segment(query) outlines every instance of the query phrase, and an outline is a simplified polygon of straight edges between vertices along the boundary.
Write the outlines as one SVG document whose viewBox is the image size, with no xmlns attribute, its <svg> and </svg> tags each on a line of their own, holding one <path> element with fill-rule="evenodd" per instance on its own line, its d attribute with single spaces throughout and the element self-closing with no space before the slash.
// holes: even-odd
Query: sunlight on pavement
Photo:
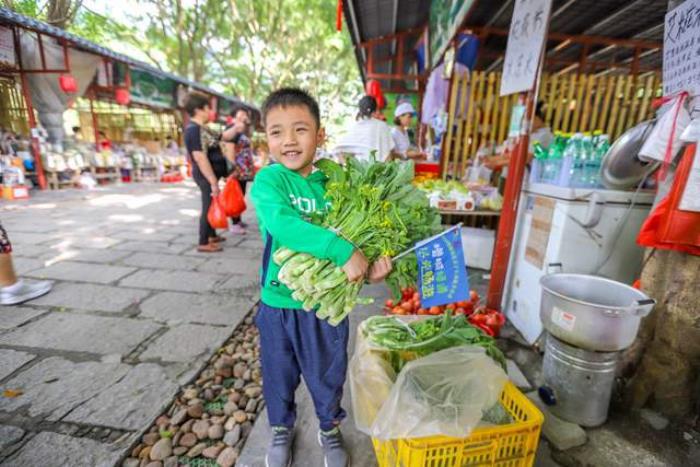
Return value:
<svg viewBox="0 0 700 467">
<path fill-rule="evenodd" d="M 143 221 L 144 217 L 142 215 L 134 214 L 116 214 L 108 216 L 108 219 L 111 221 L 123 223 L 132 223 L 139 222 Z"/>
<path fill-rule="evenodd" d="M 166 199 L 165 195 L 156 194 L 142 195 L 138 196 L 132 195 L 107 195 L 95 198 L 89 201 L 89 205 L 102 207 L 107 206 L 114 206 L 123 205 L 130 209 L 137 209 L 151 204 L 158 203 Z"/>
<path fill-rule="evenodd" d="M 198 210 L 192 209 L 181 209 L 177 211 L 184 216 L 193 217 L 197 217 L 201 214 Z"/>
</svg>

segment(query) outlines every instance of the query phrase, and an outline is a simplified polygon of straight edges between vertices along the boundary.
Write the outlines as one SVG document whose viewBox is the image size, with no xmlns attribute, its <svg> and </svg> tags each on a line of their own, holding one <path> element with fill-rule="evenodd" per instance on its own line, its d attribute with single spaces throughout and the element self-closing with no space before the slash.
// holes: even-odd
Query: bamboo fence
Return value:
<svg viewBox="0 0 700 467">
<path fill-rule="evenodd" d="M 649 74 L 640 76 L 600 74 L 574 74 L 543 74 L 540 89 L 539 100 L 544 101 L 546 112 L 545 119 L 552 131 L 573 132 L 583 132 L 601 130 L 609 135 L 612 141 L 634 125 L 653 116 L 651 101 L 661 94 L 661 80 L 659 74 Z M 518 95 L 499 97 L 500 72 L 475 71 L 470 74 L 453 78 L 448 107 L 448 127 L 444 149 L 443 179 L 449 175 L 458 178 L 463 174 L 470 160 L 481 146 L 500 144 L 508 137 L 511 110 L 518 100 Z"/>
</svg>

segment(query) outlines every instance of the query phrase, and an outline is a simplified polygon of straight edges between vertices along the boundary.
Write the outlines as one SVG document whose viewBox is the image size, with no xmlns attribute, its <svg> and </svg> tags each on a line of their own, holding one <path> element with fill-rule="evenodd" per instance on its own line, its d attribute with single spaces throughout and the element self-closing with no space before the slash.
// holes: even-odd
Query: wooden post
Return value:
<svg viewBox="0 0 700 467">
<path fill-rule="evenodd" d="M 631 72 L 632 76 L 636 78 L 639 72 L 640 49 L 639 47 L 635 47 L 634 51 L 634 55 L 632 63 Z"/>
<path fill-rule="evenodd" d="M 94 97 L 92 93 L 89 96 L 90 107 L 91 119 L 92 117 L 93 132 L 95 140 L 95 147 L 97 152 L 101 151 L 100 150 L 99 131 L 99 125 L 98 118 L 94 110 Z"/>
<path fill-rule="evenodd" d="M 493 258 L 491 274 L 487 296 L 487 307 L 495 309 L 501 309 L 501 301 L 503 294 L 512 244 L 514 237 L 520 193 L 524 176 L 528 153 L 529 141 L 529 126 L 534 110 L 535 91 L 530 91 L 521 97 L 526 106 L 525 119 L 527 131 L 522 131 L 516 144 L 514 155 L 509 164 L 509 171 L 506 180 L 501 218 L 499 224 Z"/>
<path fill-rule="evenodd" d="M 19 37 L 19 33 L 16 28 L 13 28 L 14 43 L 18 62 L 23 95 L 28 115 L 31 145 L 33 154 L 35 159 L 35 168 L 40 189 L 45 190 L 47 186 L 46 178 L 43 167 L 43 162 L 41 158 L 41 150 L 38 136 L 36 132 L 37 124 L 27 77 L 22 60 L 21 46 Z"/>
</svg>

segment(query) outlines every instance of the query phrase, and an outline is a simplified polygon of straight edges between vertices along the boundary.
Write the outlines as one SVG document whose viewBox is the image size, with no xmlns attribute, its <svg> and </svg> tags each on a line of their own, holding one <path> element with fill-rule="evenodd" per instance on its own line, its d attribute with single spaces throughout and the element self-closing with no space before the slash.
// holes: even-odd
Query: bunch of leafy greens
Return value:
<svg viewBox="0 0 700 467">
<path fill-rule="evenodd" d="M 332 206 L 325 218 L 318 221 L 322 226 L 332 230 L 362 251 L 370 263 L 384 256 L 392 257 L 408 248 L 417 241 L 435 234 L 440 228 L 440 216 L 429 204 L 425 194 L 411 184 L 414 176 L 413 162 L 393 161 L 379 164 L 373 158 L 365 163 L 350 157 L 344 167 L 328 159 L 319 160 L 316 165 L 328 178 L 326 196 Z M 369 301 L 358 297 L 362 284 L 349 282 L 342 270 L 331 262 L 281 247 L 273 256 L 273 260 L 281 266 L 278 279 L 293 291 L 293 298 L 303 303 L 304 309 L 315 310 L 318 318 L 327 319 L 331 325 L 338 325 L 358 303 L 366 303 Z M 395 295 L 400 295 L 400 288 L 415 284 L 417 277 L 416 259 L 413 254 L 397 262 L 387 281 Z"/>
<path fill-rule="evenodd" d="M 464 345 L 473 345 L 483 347 L 488 355 L 505 370 L 506 364 L 504 355 L 496 345 L 495 339 L 487 335 L 479 329 L 473 326 L 462 316 L 453 316 L 448 312 L 443 316 L 439 316 L 416 320 L 408 323 L 395 316 L 377 316 L 371 317 L 364 321 L 361 329 L 365 337 L 370 343 L 374 347 L 388 352 L 388 358 L 394 370 L 398 373 L 407 362 L 444 349 Z"/>
</svg>

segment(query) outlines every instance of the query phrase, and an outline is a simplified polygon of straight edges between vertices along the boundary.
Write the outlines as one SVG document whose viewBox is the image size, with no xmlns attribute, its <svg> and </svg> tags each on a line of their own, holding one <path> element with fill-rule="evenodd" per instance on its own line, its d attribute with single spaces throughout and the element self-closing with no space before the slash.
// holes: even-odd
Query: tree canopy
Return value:
<svg viewBox="0 0 700 467">
<path fill-rule="evenodd" d="M 183 76 L 254 103 L 259 103 L 272 89 L 289 85 L 305 88 L 318 97 L 327 123 L 336 125 L 350 114 L 362 90 L 351 42 L 347 31 L 335 32 L 335 6 L 333 2 L 314 0 L 138 0 L 130 3 L 138 8 L 129 8 L 129 2 L 115 2 L 113 8 L 136 10 L 113 16 L 94 11 L 87 6 L 89 2 L 80 0 L 4 0 L 5 5 L 23 14 L 44 20 L 98 43 L 125 44 L 140 51 L 145 59 L 158 68 Z"/>
</svg>

